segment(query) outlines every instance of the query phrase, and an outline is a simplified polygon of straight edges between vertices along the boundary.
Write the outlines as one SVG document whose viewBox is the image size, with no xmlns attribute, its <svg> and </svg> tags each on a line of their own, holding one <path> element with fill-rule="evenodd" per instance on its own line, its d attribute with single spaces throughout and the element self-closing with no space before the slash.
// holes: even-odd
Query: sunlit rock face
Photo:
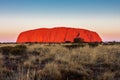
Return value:
<svg viewBox="0 0 120 80">
<path fill-rule="evenodd" d="M 61 27 L 56 27 L 54 28 L 42 28 L 31 30 L 25 31 L 20 33 L 18 37 L 16 42 L 18 43 L 31 42 L 61 42 L 59 43 L 64 42 L 74 42 L 75 37 L 76 38 L 79 38 L 84 40 L 84 42 L 102 42 L 102 40 L 99 35 L 95 32 L 89 30 L 77 28 Z"/>
</svg>

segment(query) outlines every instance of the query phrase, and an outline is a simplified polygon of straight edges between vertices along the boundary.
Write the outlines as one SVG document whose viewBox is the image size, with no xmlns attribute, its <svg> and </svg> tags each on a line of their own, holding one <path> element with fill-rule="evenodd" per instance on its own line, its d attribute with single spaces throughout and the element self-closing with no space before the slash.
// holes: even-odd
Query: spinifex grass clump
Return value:
<svg viewBox="0 0 120 80">
<path fill-rule="evenodd" d="M 11 46 L 4 46 L 6 47 L 1 47 L 0 50 L 3 55 L 9 55 L 10 53 L 10 51 L 14 48 Z"/>
<path fill-rule="evenodd" d="M 26 48 L 28 48 L 24 45 L 17 45 L 11 49 L 10 53 L 13 55 L 25 55 L 26 53 Z"/>
<path fill-rule="evenodd" d="M 0 48 L 1 53 L 4 55 L 11 55 L 9 54 L 14 55 L 21 55 L 25 54 L 26 50 L 27 47 L 24 45 L 17 45 L 13 47 L 11 46 L 5 46 Z"/>
</svg>

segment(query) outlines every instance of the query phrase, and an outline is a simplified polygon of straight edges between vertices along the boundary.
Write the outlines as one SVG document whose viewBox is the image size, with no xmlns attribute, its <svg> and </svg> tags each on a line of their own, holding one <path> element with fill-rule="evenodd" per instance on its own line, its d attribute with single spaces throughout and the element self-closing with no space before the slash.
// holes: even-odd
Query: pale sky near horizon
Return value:
<svg viewBox="0 0 120 80">
<path fill-rule="evenodd" d="M 120 0 L 0 0 L 0 42 L 15 42 L 19 33 L 28 30 L 35 29 L 44 27 L 49 28 L 55 27 L 59 27 L 63 26 L 64 27 L 71 27 L 87 29 L 93 31 L 97 32 L 99 34 L 103 41 L 120 41 Z"/>
</svg>

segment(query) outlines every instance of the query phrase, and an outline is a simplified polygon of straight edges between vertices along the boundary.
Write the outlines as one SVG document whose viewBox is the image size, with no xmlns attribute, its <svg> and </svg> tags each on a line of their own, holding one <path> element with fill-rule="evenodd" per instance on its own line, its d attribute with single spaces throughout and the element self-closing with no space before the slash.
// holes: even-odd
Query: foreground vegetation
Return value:
<svg viewBox="0 0 120 80">
<path fill-rule="evenodd" d="M 28 43 L 30 44 L 0 44 L 0 80 L 120 80 L 120 44 L 100 44 L 94 43 L 86 44 L 79 43 L 81 44 L 32 44 Z"/>
</svg>

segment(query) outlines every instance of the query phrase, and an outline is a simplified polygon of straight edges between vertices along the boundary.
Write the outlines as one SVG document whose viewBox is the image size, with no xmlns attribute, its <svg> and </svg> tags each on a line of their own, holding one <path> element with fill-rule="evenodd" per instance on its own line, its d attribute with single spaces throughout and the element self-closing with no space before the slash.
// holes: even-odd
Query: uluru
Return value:
<svg viewBox="0 0 120 80">
<path fill-rule="evenodd" d="M 18 43 L 33 42 L 49 42 L 47 43 L 52 42 L 58 42 L 62 43 L 60 42 L 65 42 L 69 41 L 70 42 L 74 42 L 74 39 L 77 38 L 83 39 L 84 42 L 102 42 L 102 40 L 100 36 L 99 37 L 98 33 L 95 32 L 90 30 L 78 28 L 62 27 L 57 27 L 53 28 L 42 28 L 31 30 L 25 31 L 20 33 L 18 37 L 16 42 Z"/>
</svg>

